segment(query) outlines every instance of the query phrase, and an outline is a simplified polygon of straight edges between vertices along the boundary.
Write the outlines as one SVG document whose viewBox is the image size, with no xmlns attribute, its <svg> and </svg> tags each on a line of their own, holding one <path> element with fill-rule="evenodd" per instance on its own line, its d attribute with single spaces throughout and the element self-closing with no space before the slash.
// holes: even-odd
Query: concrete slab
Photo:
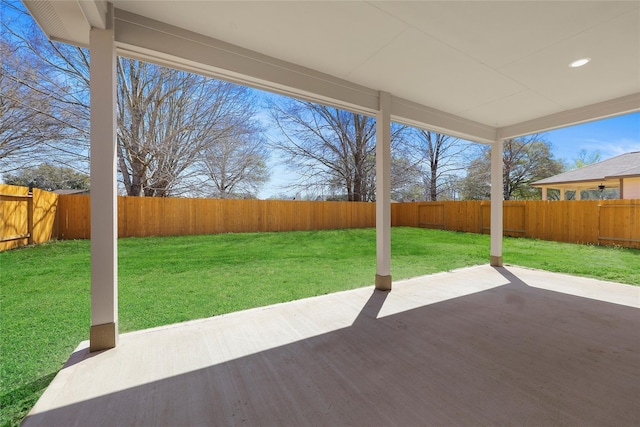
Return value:
<svg viewBox="0 0 640 427">
<path fill-rule="evenodd" d="M 397 282 L 391 292 L 375 291 L 370 287 L 121 335 L 118 348 L 89 355 L 87 342 L 80 345 L 27 417 L 22 426 L 101 426 L 296 425 L 402 425 L 476 426 L 481 425 L 533 425 L 628 426 L 640 424 L 640 288 L 515 267 L 480 266 Z"/>
</svg>

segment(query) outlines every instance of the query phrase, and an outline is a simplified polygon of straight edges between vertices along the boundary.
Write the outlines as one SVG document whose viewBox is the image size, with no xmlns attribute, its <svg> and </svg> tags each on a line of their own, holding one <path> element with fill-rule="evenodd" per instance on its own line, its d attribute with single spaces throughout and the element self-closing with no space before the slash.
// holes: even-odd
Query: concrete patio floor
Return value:
<svg viewBox="0 0 640 427">
<path fill-rule="evenodd" d="M 308 426 L 458 426 L 507 425 L 640 426 L 640 287 L 612 283 L 515 267 L 495 268 L 485 265 L 396 282 L 390 294 L 365 288 L 121 335 L 118 348 L 89 355 L 87 342 L 82 342 L 24 421 L 23 426 Z"/>
</svg>

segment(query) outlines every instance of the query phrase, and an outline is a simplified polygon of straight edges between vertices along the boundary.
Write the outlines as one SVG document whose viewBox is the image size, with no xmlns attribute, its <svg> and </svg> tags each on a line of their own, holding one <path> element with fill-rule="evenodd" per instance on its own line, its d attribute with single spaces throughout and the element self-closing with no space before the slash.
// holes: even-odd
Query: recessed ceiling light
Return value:
<svg viewBox="0 0 640 427">
<path fill-rule="evenodd" d="M 591 61 L 591 58 L 583 58 L 574 61 L 569 64 L 570 67 L 575 68 L 583 66 Z"/>
</svg>

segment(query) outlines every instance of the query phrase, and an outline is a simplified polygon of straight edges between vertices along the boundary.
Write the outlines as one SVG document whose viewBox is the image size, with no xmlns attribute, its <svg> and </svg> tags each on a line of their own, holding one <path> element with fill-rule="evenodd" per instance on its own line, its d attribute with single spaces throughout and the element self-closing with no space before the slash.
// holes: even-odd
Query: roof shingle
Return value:
<svg viewBox="0 0 640 427">
<path fill-rule="evenodd" d="M 615 157 L 574 170 L 566 172 L 534 182 L 533 185 L 562 184 L 576 182 L 604 180 L 608 178 L 620 177 L 640 176 L 640 151 L 623 154 Z"/>
</svg>

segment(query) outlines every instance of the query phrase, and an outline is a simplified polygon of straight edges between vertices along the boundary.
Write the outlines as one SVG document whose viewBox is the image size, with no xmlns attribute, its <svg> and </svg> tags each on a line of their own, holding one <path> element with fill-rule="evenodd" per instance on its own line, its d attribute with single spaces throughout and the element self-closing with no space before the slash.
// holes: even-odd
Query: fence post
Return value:
<svg viewBox="0 0 640 427">
<path fill-rule="evenodd" d="M 34 187 L 30 186 L 27 196 L 28 196 L 27 200 L 27 225 L 28 241 L 28 245 L 32 245 L 34 242 L 34 222 L 33 199 L 33 188 Z"/>
</svg>

